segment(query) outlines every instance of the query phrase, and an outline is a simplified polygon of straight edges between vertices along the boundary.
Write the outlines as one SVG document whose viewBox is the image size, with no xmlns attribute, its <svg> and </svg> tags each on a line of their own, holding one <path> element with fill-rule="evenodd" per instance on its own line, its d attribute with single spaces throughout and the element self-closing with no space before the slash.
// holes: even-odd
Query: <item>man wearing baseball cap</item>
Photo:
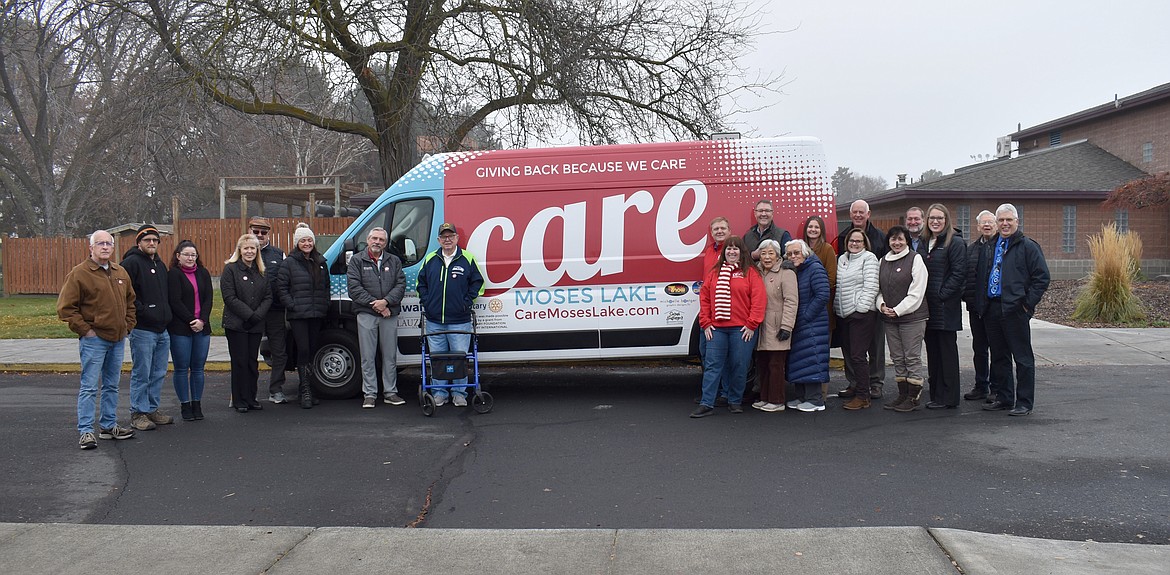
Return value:
<svg viewBox="0 0 1170 575">
<path fill-rule="evenodd" d="M 440 248 L 424 257 L 417 279 L 417 291 L 425 312 L 426 332 L 455 331 L 468 333 L 452 333 L 436 335 L 427 335 L 427 346 L 430 353 L 466 352 L 470 347 L 471 318 L 473 301 L 483 292 L 484 280 L 477 266 L 473 255 L 459 248 L 457 231 L 454 225 L 445 222 L 439 226 L 438 236 Z M 466 377 L 448 381 L 456 387 L 450 388 L 452 403 L 456 406 L 466 406 Z M 439 388 L 432 393 L 437 407 L 445 404 L 448 397 L 448 388 Z"/>
<path fill-rule="evenodd" d="M 130 381 L 131 427 L 140 431 L 151 430 L 160 425 L 173 423 L 173 418 L 159 411 L 162 385 L 166 375 L 169 356 L 170 340 L 167 327 L 172 318 L 169 302 L 168 270 L 158 254 L 161 235 L 153 224 L 143 224 L 136 233 L 136 245 L 124 254 L 121 264 L 130 277 L 135 295 L 136 324 L 129 334 L 132 362 Z"/>
</svg>

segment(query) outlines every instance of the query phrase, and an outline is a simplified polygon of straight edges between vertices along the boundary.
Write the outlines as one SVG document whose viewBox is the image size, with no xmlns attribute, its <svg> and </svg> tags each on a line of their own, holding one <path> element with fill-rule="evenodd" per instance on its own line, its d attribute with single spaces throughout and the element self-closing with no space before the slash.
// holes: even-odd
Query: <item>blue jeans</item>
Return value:
<svg viewBox="0 0 1170 575">
<path fill-rule="evenodd" d="M 701 404 L 710 407 L 714 406 L 721 379 L 726 378 L 728 403 L 734 405 L 741 404 L 746 383 L 746 376 L 755 344 L 755 336 L 748 341 L 743 341 L 742 327 L 717 327 L 712 330 L 714 336 L 707 342 L 703 365 L 703 379 Z"/>
<path fill-rule="evenodd" d="M 699 343 L 698 347 L 701 365 L 704 365 L 707 342 L 706 338 L 701 329 L 699 335 Z M 728 393 L 728 383 L 727 373 L 723 371 L 723 375 L 719 381 L 718 396 L 727 397 Z"/>
<path fill-rule="evenodd" d="M 467 334 L 453 334 L 427 335 L 428 354 L 441 353 L 451 353 L 466 352 L 470 349 L 471 335 Z M 440 331 L 460 331 L 471 332 L 472 326 L 470 322 L 442 324 L 426 320 L 426 332 L 430 333 Z M 467 377 L 455 380 L 445 380 L 455 387 L 448 388 L 453 394 L 466 396 Z M 433 390 L 432 395 L 437 399 L 448 397 L 448 390 L 443 388 Z M 434 375 L 432 371 L 431 375 L 432 379 Z"/>
<path fill-rule="evenodd" d="M 165 331 L 158 333 L 141 329 L 135 329 L 130 332 L 129 338 L 131 347 L 132 367 L 130 378 L 130 389 L 131 409 L 132 413 L 151 413 L 157 410 L 160 404 L 162 384 L 166 375 L 169 352 L 169 334 Z"/>
<path fill-rule="evenodd" d="M 209 327 L 201 332 L 188 335 L 170 335 L 170 349 L 174 367 L 173 382 L 177 398 L 182 403 L 193 401 L 201 401 L 205 380 L 205 364 L 209 353 L 210 335 Z"/>
<path fill-rule="evenodd" d="M 114 427 L 117 423 L 116 416 L 120 375 L 124 354 L 124 339 L 113 343 L 97 336 L 80 337 L 79 344 L 79 351 L 81 367 L 80 384 L 77 403 L 78 430 L 79 434 L 94 433 L 96 400 L 100 381 L 100 428 L 107 429 Z"/>
</svg>

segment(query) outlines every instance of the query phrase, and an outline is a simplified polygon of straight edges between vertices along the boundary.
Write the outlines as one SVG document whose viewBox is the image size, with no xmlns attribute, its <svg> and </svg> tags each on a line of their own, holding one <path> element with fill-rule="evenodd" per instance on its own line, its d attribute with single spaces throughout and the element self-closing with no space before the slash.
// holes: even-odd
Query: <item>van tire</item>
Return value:
<svg viewBox="0 0 1170 575">
<path fill-rule="evenodd" d="M 321 345 L 314 357 L 313 365 L 315 378 L 314 389 L 319 396 L 326 399 L 347 399 L 355 397 L 361 393 L 362 380 L 360 366 L 359 346 L 356 334 L 347 329 L 326 329 L 321 335 Z"/>
</svg>

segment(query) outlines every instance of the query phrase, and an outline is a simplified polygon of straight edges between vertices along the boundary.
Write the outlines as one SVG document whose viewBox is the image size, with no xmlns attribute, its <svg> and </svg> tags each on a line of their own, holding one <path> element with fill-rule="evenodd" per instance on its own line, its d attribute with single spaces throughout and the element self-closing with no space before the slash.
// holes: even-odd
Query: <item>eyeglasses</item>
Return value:
<svg viewBox="0 0 1170 575">
<path fill-rule="evenodd" d="M 269 234 L 270 230 L 255 229 L 251 229 L 252 234 L 259 236 L 265 236 Z"/>
<path fill-rule="evenodd" d="M 864 244 L 864 241 L 859 239 L 851 239 L 846 243 L 853 244 Z"/>
<path fill-rule="evenodd" d="M 786 251 L 785 256 L 790 258 L 799 256 L 803 256 L 803 253 L 798 251 L 799 252 L 787 252 Z"/>
<path fill-rule="evenodd" d="M 139 239 L 140 242 L 153 243 L 159 243 L 160 239 L 153 237 L 147 237 L 140 240 Z"/>
<path fill-rule="evenodd" d="M 181 257 L 184 257 L 193 258 L 197 257 L 197 253 L 181 253 L 177 254 Z"/>
<path fill-rule="evenodd" d="M 98 247 L 110 247 L 114 246 L 114 243 L 110 241 L 98 241 L 91 244 Z"/>
<path fill-rule="evenodd" d="M 943 216 L 931 216 L 927 218 L 930 221 L 945 221 L 946 218 Z"/>
<path fill-rule="evenodd" d="M 453 233 L 450 234 L 444 234 L 439 236 L 440 241 L 441 240 L 454 240 L 457 234 Z"/>
<path fill-rule="evenodd" d="M 770 209 L 756 209 L 755 211 L 758 213 L 773 213 L 774 210 Z"/>
</svg>

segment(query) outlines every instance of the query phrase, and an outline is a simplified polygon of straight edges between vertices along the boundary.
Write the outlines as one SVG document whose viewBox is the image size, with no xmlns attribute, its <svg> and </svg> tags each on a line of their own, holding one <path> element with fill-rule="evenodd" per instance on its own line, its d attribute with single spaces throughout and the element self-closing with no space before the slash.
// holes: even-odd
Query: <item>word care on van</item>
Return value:
<svg viewBox="0 0 1170 575">
<path fill-rule="evenodd" d="M 423 256 L 438 249 L 437 229 L 445 221 L 457 226 L 460 247 L 474 254 L 486 282 L 484 294 L 475 301 L 480 359 L 489 362 L 685 356 L 695 352 L 697 339 L 698 291 L 703 275 L 703 249 L 711 249 L 709 225 L 718 215 L 729 219 L 732 233 L 741 236 L 756 223 L 753 210 L 758 199 L 771 199 L 776 223 L 798 238 L 806 217 L 816 214 L 827 222 L 826 238 L 836 235 L 835 204 L 820 142 L 813 138 L 778 138 L 445 153 L 428 157 L 384 192 L 324 254 L 330 265 L 334 303 L 322 335 L 323 347 L 314 360 L 323 395 L 335 397 L 357 395 L 360 385 L 357 337 L 345 280 L 346 261 L 354 251 L 365 249 L 368 231 L 379 226 L 389 231 L 389 249 L 403 260 L 408 288 L 399 322 L 399 363 L 406 365 L 419 363 L 417 276 Z"/>
</svg>

